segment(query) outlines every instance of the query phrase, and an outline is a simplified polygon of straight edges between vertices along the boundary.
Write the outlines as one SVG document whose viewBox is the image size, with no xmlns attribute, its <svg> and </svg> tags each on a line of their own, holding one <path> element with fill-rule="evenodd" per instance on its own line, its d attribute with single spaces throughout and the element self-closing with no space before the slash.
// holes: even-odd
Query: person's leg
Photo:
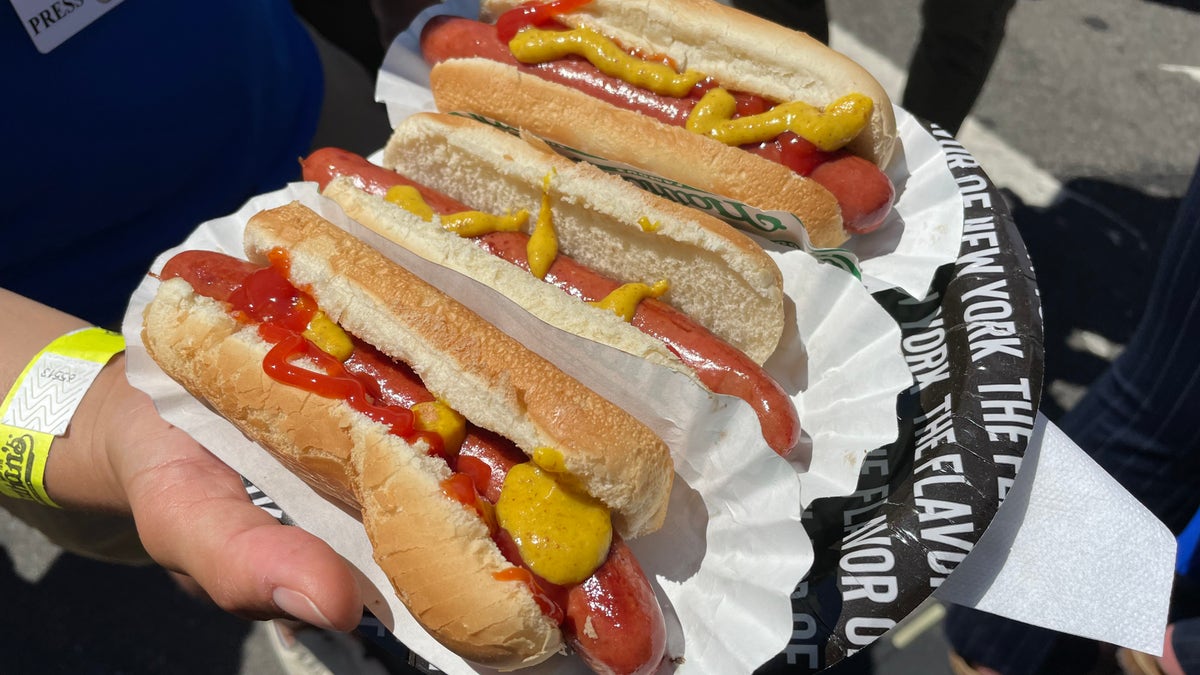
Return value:
<svg viewBox="0 0 1200 675">
<path fill-rule="evenodd" d="M 951 605 L 942 624 L 947 640 L 959 657 L 978 673 L 992 672 L 1004 675 L 1082 675 L 1093 671 L 1101 655 L 1100 648 L 1095 642 L 1012 620 L 969 608 Z"/>
<path fill-rule="evenodd" d="M 829 20 L 825 0 L 734 0 L 733 5 L 737 8 L 790 28 L 804 32 L 826 44 L 829 42 Z"/>
<path fill-rule="evenodd" d="M 952 133 L 956 133 L 978 97 L 990 72 L 1004 36 L 1006 19 L 1016 0 L 924 0 L 922 8 L 922 30 L 908 69 L 908 78 L 901 105 L 916 116 L 936 123 Z"/>
<path fill-rule="evenodd" d="M 1091 388 L 1083 400 L 1060 420 L 1060 428 L 1174 532 L 1181 533 L 1200 507 L 1200 284 L 1200 266 L 1195 262 L 1200 254 L 1200 170 L 1199 166 L 1159 257 L 1156 276 L 1144 313 L 1130 342 L 1106 373 Z"/>
</svg>

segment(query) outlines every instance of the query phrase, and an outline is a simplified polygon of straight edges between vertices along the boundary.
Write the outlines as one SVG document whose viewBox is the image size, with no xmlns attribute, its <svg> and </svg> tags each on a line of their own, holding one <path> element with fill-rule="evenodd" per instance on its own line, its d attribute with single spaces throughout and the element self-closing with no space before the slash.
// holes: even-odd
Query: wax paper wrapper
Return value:
<svg viewBox="0 0 1200 675">
<path fill-rule="evenodd" d="M 783 648 L 791 633 L 790 594 L 812 562 L 811 547 L 800 520 L 801 489 L 794 467 L 772 453 L 761 439 L 757 419 L 744 401 L 710 394 L 684 375 L 567 334 L 535 320 L 518 307 L 471 280 L 410 255 L 346 218 L 334 203 L 319 196 L 313 184 L 303 183 L 253 199 L 239 213 L 201 225 L 179 248 L 162 254 L 151 271 L 156 270 L 177 250 L 199 248 L 241 254 L 241 232 L 250 214 L 297 199 L 468 305 L 540 353 L 554 356 L 560 367 L 637 416 L 660 434 L 672 449 L 678 475 L 666 524 L 659 533 L 630 542 L 657 591 L 668 620 L 668 660 L 662 672 L 749 672 Z M 369 589 L 368 609 L 405 645 L 441 670 L 454 673 L 487 672 L 460 660 L 428 637 L 403 609 L 371 556 L 370 547 L 357 521 L 282 469 L 267 454 L 165 376 L 147 356 L 140 340 L 141 314 L 159 282 L 150 275 L 132 297 L 124 327 L 129 346 L 130 381 L 151 395 L 165 418 L 187 431 L 274 501 L 291 521 L 328 541 L 358 569 Z M 850 382 L 890 363 L 899 376 L 889 392 L 870 393 L 864 401 L 843 402 L 862 411 L 862 418 L 885 420 L 849 437 L 870 448 L 895 437 L 895 395 L 908 383 L 897 349 L 898 332 L 869 298 L 850 313 L 877 320 L 875 339 L 845 341 L 830 330 L 827 339 L 814 334 L 831 310 L 818 301 L 788 304 L 806 311 L 793 326 L 795 384 L 838 398 L 855 389 Z M 812 370 L 827 340 L 849 357 L 848 349 L 877 350 L 889 356 L 865 356 L 860 368 L 836 368 L 823 375 Z M 838 406 L 796 393 L 798 401 L 814 408 L 810 449 L 815 451 L 829 439 L 844 436 L 826 425 L 841 425 L 838 414 L 821 423 L 824 411 Z M 813 282 L 831 293 L 826 303 L 844 300 L 840 290 L 859 287 L 850 276 L 827 266 L 814 266 L 835 281 Z M 556 657 L 533 672 L 587 672 L 576 658 Z M 826 378 L 847 380 L 836 385 Z"/>
<path fill-rule="evenodd" d="M 957 187 L 946 171 L 939 145 L 921 129 L 919 122 L 901 108 L 895 107 L 900 144 L 885 170 L 897 190 L 893 208 L 882 226 L 870 234 L 854 236 L 839 249 L 813 248 L 798 216 L 780 211 L 766 211 L 642 171 L 608 158 L 590 155 L 557 143 L 548 143 L 563 155 L 590 162 L 665 198 L 697 208 L 750 233 L 846 269 L 860 277 L 871 292 L 895 287 L 916 298 L 925 296 L 938 268 L 956 260 L 963 213 L 956 203 Z M 376 99 L 386 104 L 393 126 L 416 111 L 436 110 L 428 84 L 428 68 L 419 52 L 419 35 L 428 20 L 440 15 L 478 17 L 478 1 L 450 0 L 426 9 L 391 43 L 377 78 Z M 516 134 L 518 130 L 487 120 Z"/>
</svg>

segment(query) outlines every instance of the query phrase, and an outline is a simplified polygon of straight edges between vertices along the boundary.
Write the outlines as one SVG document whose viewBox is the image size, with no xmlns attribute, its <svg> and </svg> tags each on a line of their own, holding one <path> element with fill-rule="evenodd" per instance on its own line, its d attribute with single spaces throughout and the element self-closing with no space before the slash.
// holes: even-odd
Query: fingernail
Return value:
<svg viewBox="0 0 1200 675">
<path fill-rule="evenodd" d="M 273 600 L 280 610 L 294 618 L 312 625 L 328 630 L 336 630 L 333 625 L 306 595 L 285 587 L 277 587 L 273 592 Z"/>
</svg>

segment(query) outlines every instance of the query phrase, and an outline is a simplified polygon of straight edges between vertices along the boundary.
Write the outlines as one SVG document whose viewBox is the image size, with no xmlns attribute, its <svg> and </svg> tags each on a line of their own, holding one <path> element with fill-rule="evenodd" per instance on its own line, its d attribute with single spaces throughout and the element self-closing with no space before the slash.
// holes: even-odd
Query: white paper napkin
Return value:
<svg viewBox="0 0 1200 675">
<path fill-rule="evenodd" d="M 1041 413 L 1013 487 L 989 528 L 969 555 L 934 595 L 938 598 L 1023 622 L 1160 655 L 1174 570 L 1175 540 L 1170 531 Z"/>
</svg>

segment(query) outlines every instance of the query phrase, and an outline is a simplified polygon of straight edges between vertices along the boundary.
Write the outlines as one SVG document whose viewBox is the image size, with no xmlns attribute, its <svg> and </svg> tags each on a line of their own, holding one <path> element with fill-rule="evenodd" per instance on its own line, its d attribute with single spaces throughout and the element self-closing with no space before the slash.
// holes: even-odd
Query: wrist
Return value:
<svg viewBox="0 0 1200 675">
<path fill-rule="evenodd" d="M 130 509 L 117 464 L 121 457 L 119 436 L 121 427 L 132 423 L 130 398 L 140 393 L 129 384 L 125 376 L 125 355 L 117 354 L 102 370 L 85 395 L 73 419 L 69 434 L 58 442 L 63 444 L 52 452 L 47 465 L 46 486 L 51 496 L 61 507 L 127 513 Z"/>
<path fill-rule="evenodd" d="M 107 401 L 106 391 L 116 372 L 121 377 L 122 361 L 114 368 L 107 368 L 114 356 L 124 351 L 124 341 L 119 333 L 92 327 L 68 330 L 47 341 L 12 379 L 12 385 L 0 403 L 0 427 L 3 459 L 0 492 L 8 496 L 33 501 L 45 506 L 74 506 L 82 504 L 111 508 L 114 502 L 110 473 L 94 460 L 104 453 L 94 444 L 94 427 L 105 419 L 92 413 Z"/>
</svg>

